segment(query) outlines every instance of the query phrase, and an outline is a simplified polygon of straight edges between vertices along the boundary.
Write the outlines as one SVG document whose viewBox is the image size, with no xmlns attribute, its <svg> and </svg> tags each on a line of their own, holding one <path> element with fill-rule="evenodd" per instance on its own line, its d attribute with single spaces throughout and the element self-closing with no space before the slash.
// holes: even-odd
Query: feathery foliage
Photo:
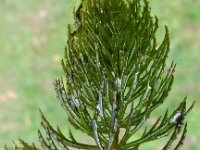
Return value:
<svg viewBox="0 0 200 150">
<path fill-rule="evenodd" d="M 151 16 L 149 5 L 147 0 L 82 0 L 80 5 L 74 14 L 75 18 L 75 25 L 69 25 L 68 41 L 65 51 L 65 57 L 61 62 L 64 72 L 64 77 L 55 81 L 55 89 L 63 108 L 67 113 L 70 123 L 76 128 L 94 139 L 96 144 L 82 143 L 76 140 L 70 130 L 69 137 L 63 134 L 59 128 L 53 128 L 42 113 L 42 125 L 46 132 L 46 137 L 43 136 L 39 130 L 38 134 L 42 149 L 55 150 L 67 150 L 71 148 L 81 149 L 102 150 L 138 150 L 142 144 L 168 136 L 169 138 L 162 150 L 173 149 L 178 150 L 183 143 L 186 133 L 187 123 L 184 122 L 185 117 L 192 108 L 186 109 L 186 99 L 184 99 L 173 113 L 169 114 L 167 110 L 164 116 L 159 117 L 151 128 L 146 128 L 147 122 L 150 117 L 152 112 L 162 104 L 168 96 L 174 79 L 173 73 L 176 65 L 172 62 L 170 68 L 166 69 L 166 61 L 170 47 L 168 30 L 165 26 L 166 33 L 161 44 L 156 43 L 156 32 L 158 28 L 158 19 Z M 21 148 L 16 145 L 14 149 L 33 150 L 40 149 L 21 140 Z M 178 134 L 182 134 L 177 144 L 172 147 L 173 142 L 177 139 Z M 140 137 L 135 140 L 129 140 L 135 135 Z"/>
</svg>

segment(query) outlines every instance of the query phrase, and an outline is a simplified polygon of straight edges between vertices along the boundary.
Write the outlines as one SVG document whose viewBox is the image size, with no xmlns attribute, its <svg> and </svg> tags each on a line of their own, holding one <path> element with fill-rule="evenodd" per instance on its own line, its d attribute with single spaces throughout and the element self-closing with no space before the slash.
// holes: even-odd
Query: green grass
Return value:
<svg viewBox="0 0 200 150">
<path fill-rule="evenodd" d="M 67 24 L 72 21 L 72 15 L 73 7 L 77 4 L 75 0 L 50 0 L 52 1 L 44 0 L 27 1 L 25 0 L 2 0 L 0 7 L 0 14 L 4 14 L 0 18 L 0 84 L 0 148 L 6 143 L 12 145 L 12 140 L 17 141 L 18 138 L 25 139 L 30 142 L 37 139 L 37 131 L 40 126 L 40 116 L 38 111 L 39 107 L 43 110 L 49 120 L 55 125 L 59 124 L 63 128 L 68 126 L 66 116 L 60 106 L 59 102 L 56 98 L 53 85 L 53 79 L 60 77 L 62 72 L 59 60 L 63 56 L 67 35 Z M 167 24 L 170 30 L 171 40 L 171 51 L 169 56 L 168 63 L 174 59 L 177 65 L 175 82 L 170 95 L 168 101 L 164 107 L 168 107 L 172 108 L 176 105 L 188 94 L 188 103 L 191 104 L 193 100 L 196 100 L 196 105 L 187 119 L 189 123 L 188 130 L 188 135 L 183 150 L 200 150 L 199 142 L 200 138 L 199 123 L 198 117 L 200 113 L 199 105 L 200 91 L 200 45 L 199 41 L 200 37 L 200 12 L 199 14 L 200 1 L 196 0 L 190 1 L 184 0 L 164 1 L 151 0 L 152 14 L 156 14 L 160 21 L 160 28 L 158 36 L 160 39 L 163 37 L 164 25 Z M 147 144 L 148 149 L 153 150 L 157 150 L 161 146 L 163 141 L 159 143 Z M 143 149 L 147 149 L 145 146 Z"/>
</svg>

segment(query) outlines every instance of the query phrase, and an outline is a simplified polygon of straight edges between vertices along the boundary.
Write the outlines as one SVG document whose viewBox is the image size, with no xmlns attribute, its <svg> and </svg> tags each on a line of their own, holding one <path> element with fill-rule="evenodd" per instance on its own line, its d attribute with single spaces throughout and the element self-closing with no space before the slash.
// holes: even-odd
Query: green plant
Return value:
<svg viewBox="0 0 200 150">
<path fill-rule="evenodd" d="M 149 6 L 147 0 L 82 0 L 80 6 L 75 13 L 75 25 L 70 25 L 69 28 L 68 42 L 65 51 L 65 59 L 61 62 L 64 72 L 64 78 L 55 81 L 55 89 L 62 106 L 67 113 L 69 118 L 69 122 L 76 128 L 94 139 L 95 145 L 86 144 L 76 141 L 71 130 L 68 138 L 62 133 L 60 129 L 54 129 L 47 120 L 42 113 L 42 125 L 46 132 L 46 140 L 39 130 L 39 138 L 42 148 L 51 150 L 66 149 L 70 147 L 81 149 L 118 150 L 137 150 L 143 144 L 166 136 L 170 136 L 163 150 L 171 148 L 172 143 L 177 139 L 177 135 L 183 132 L 177 144 L 172 148 L 179 149 L 185 137 L 187 124 L 184 120 L 189 111 L 193 108 L 193 103 L 189 109 L 186 109 L 186 99 L 183 100 L 174 112 L 169 115 L 167 110 L 165 115 L 157 119 L 151 128 L 145 127 L 147 120 L 151 117 L 151 113 L 162 104 L 168 96 L 170 90 L 174 79 L 173 73 L 176 65 L 173 62 L 167 71 L 166 66 L 166 61 L 169 50 L 169 34 L 166 26 L 166 33 L 163 42 L 159 45 L 156 41 L 156 32 L 158 28 L 158 19 L 151 16 Z M 30 145 L 22 140 L 20 140 L 21 146 L 16 145 L 14 149 L 38 149 L 34 144 Z M 139 139 L 133 140 L 129 139 L 136 134 Z"/>
</svg>

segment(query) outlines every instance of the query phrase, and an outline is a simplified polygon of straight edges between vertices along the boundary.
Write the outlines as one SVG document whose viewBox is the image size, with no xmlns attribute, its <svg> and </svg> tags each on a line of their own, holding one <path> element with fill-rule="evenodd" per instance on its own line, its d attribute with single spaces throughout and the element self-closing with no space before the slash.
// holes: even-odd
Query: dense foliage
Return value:
<svg viewBox="0 0 200 150">
<path fill-rule="evenodd" d="M 156 32 L 158 28 L 158 19 L 151 16 L 149 6 L 147 0 L 82 0 L 80 6 L 75 13 L 75 25 L 70 25 L 67 45 L 65 51 L 65 57 L 61 62 L 64 72 L 64 77 L 55 81 L 55 89 L 64 110 L 66 110 L 70 123 L 76 128 L 94 139 L 95 143 L 94 145 L 79 142 L 75 138 L 72 131 L 69 132 L 69 138 L 62 133 L 60 129 L 54 129 L 47 120 L 42 113 L 42 125 L 46 132 L 46 138 L 39 132 L 39 138 L 42 149 L 56 150 L 74 148 L 80 149 L 105 150 L 137 150 L 143 144 L 169 135 L 169 139 L 163 147 L 163 150 L 180 148 L 185 137 L 187 124 L 184 121 L 185 117 L 191 109 L 193 105 L 188 109 L 186 109 L 186 98 L 182 101 L 175 111 L 169 114 L 167 110 L 164 115 L 158 118 L 150 128 L 147 124 L 148 120 L 151 116 L 151 113 L 162 104 L 167 98 L 173 82 L 175 65 L 173 61 L 170 67 L 166 69 L 166 61 L 169 50 L 169 35 L 167 27 L 165 27 L 166 33 L 161 45 L 156 42 Z M 16 145 L 14 149 L 32 150 L 37 149 L 35 145 L 30 145 L 22 140 L 20 140 L 21 146 Z M 182 130 L 182 133 L 177 143 L 171 147 L 177 136 Z M 131 139 L 135 134 L 138 139 Z"/>
</svg>

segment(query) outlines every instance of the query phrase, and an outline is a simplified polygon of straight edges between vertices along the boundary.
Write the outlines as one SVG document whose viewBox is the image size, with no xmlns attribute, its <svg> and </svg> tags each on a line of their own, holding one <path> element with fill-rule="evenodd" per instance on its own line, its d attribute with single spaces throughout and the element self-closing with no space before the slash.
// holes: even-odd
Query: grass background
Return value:
<svg viewBox="0 0 200 150">
<path fill-rule="evenodd" d="M 0 101 L 0 150 L 6 142 L 9 145 L 18 138 L 25 139 L 30 142 L 37 140 L 37 130 L 41 129 L 40 124 L 40 115 L 37 109 L 41 108 L 48 118 L 54 125 L 58 124 L 67 131 L 66 126 L 68 126 L 67 118 L 56 98 L 53 85 L 53 79 L 60 77 L 62 73 L 60 64 L 60 60 L 63 55 L 67 37 L 67 24 L 72 22 L 72 15 L 73 7 L 78 4 L 76 0 L 36 0 L 32 1 L 22 0 L 1 0 L 0 9 Z M 160 1 L 156 0 L 150 0 L 153 15 L 157 15 L 160 21 L 160 27 L 158 35 L 159 39 L 163 38 L 164 25 L 167 24 L 170 30 L 171 40 L 171 51 L 168 59 L 168 63 L 174 59 L 177 64 L 177 68 L 175 74 L 176 78 L 170 95 L 164 107 L 170 107 L 171 110 L 188 94 L 188 103 L 191 104 L 193 100 L 196 100 L 196 104 L 192 112 L 187 119 L 189 123 L 188 128 L 188 134 L 182 150 L 200 150 L 200 133 L 199 128 L 200 120 L 198 120 L 200 115 L 199 103 L 200 93 L 200 4 L 200 0 L 172 0 L 174 1 L 164 0 Z M 141 149 L 155 150 L 160 149 L 163 141 L 159 143 L 154 142 Z M 76 133 L 77 137 L 80 134 Z"/>
</svg>

